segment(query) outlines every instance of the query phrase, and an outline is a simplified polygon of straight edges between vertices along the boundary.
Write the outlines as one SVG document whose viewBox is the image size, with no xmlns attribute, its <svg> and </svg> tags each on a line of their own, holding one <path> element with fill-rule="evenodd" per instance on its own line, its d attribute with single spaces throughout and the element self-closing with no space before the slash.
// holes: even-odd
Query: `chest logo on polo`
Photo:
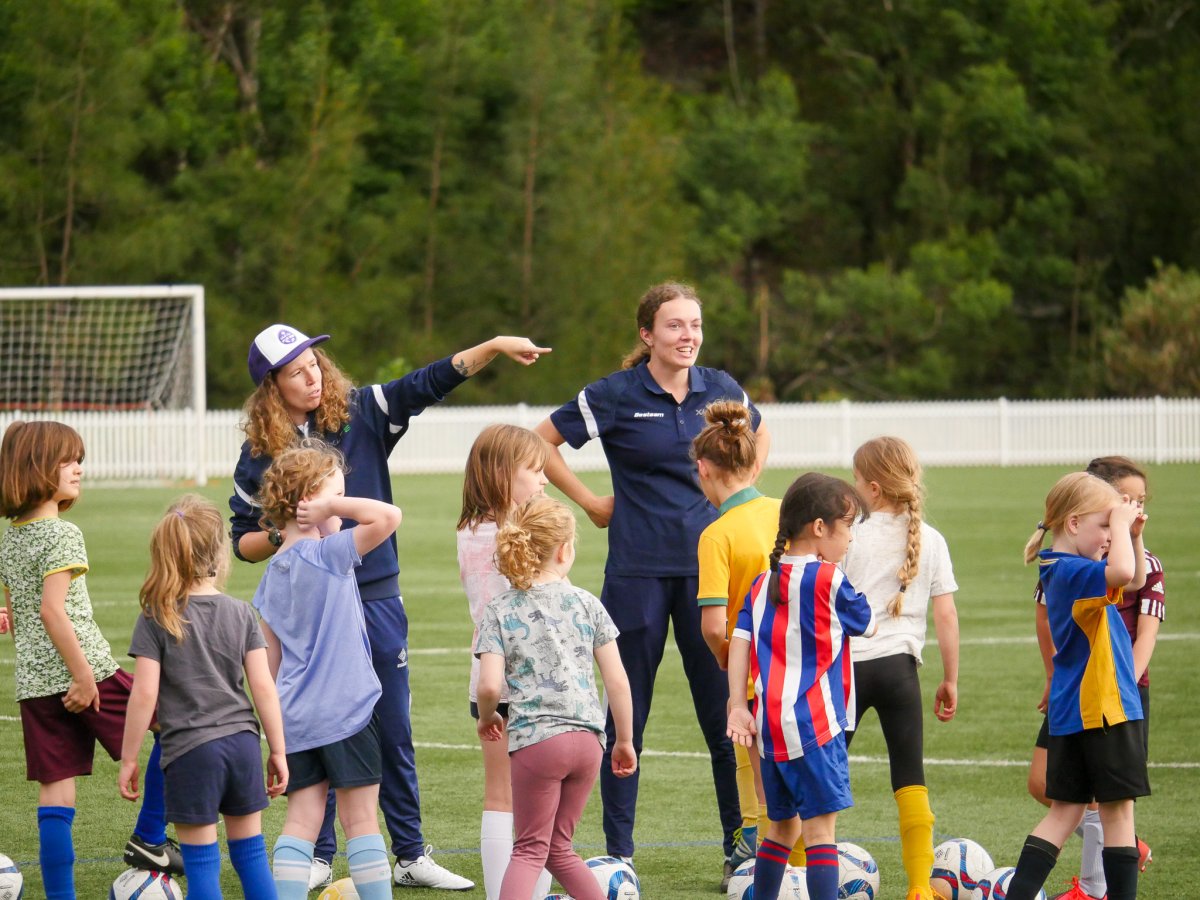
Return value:
<svg viewBox="0 0 1200 900">
<path fill-rule="evenodd" d="M 635 412 L 633 416 L 636 419 L 661 418 L 665 418 L 665 413 L 661 412 Z"/>
</svg>

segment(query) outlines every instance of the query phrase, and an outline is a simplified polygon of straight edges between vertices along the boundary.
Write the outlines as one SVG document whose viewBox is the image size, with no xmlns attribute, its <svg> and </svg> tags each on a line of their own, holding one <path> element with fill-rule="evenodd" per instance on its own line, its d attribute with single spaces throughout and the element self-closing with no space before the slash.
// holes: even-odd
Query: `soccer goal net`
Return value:
<svg viewBox="0 0 1200 900">
<path fill-rule="evenodd" d="M 0 288 L 0 411 L 61 411 L 204 410 L 203 288 L 198 286 Z"/>
</svg>

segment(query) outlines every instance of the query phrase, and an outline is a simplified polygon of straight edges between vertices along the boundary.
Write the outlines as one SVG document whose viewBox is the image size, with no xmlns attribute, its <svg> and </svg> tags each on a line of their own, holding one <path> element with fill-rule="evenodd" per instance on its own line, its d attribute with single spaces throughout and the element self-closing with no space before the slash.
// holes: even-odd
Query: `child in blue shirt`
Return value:
<svg viewBox="0 0 1200 900">
<path fill-rule="evenodd" d="M 315 840 L 323 819 L 329 786 L 336 790 L 339 816 L 346 834 L 350 874 L 359 895 L 366 900 L 391 898 L 391 873 L 378 822 L 378 798 L 382 761 L 381 745 L 374 708 L 382 689 L 373 667 L 355 572 L 364 554 L 392 536 L 402 517 L 399 508 L 381 501 L 344 497 L 345 483 L 340 454 L 316 441 L 307 441 L 278 455 L 264 474 L 258 501 L 265 520 L 281 524 L 282 545 L 272 558 L 252 602 L 262 618 L 270 665 L 276 680 L 282 708 L 289 774 L 287 818 L 272 857 L 279 900 L 305 900 L 307 893 Z M 341 517 L 351 518 L 359 524 L 342 532 Z"/>
<path fill-rule="evenodd" d="M 1079 824 L 1089 803 L 1097 800 L 1106 843 L 1102 855 L 1109 900 L 1131 900 L 1137 895 L 1138 853 L 1134 831 L 1134 798 L 1150 794 L 1141 724 L 1143 713 L 1134 672 L 1132 644 L 1116 608 L 1127 586 L 1140 589 L 1146 574 L 1142 532 L 1146 518 L 1131 498 L 1119 494 L 1110 484 L 1087 472 L 1075 472 L 1061 478 L 1047 495 L 1043 519 L 1025 547 L 1025 563 L 1040 559 L 1039 569 L 1055 651 L 1047 712 L 1050 733 L 1047 760 L 1046 795 L 1051 801 L 1050 811 L 1027 838 L 1008 891 L 1008 900 L 1034 900 L 1055 864 L 1061 846 Z M 1051 550 L 1041 549 L 1047 531 L 1053 538 Z"/>
</svg>

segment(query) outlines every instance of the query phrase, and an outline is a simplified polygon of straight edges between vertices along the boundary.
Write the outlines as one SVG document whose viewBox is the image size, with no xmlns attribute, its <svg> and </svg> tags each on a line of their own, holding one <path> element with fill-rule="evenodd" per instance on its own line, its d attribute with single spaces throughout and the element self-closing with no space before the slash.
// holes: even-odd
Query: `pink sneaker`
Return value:
<svg viewBox="0 0 1200 900">
<path fill-rule="evenodd" d="M 1051 900 L 1106 900 L 1106 896 L 1101 898 L 1094 898 L 1083 890 L 1080 885 L 1078 877 L 1072 877 L 1071 888 L 1067 891 L 1056 895 Z"/>
</svg>

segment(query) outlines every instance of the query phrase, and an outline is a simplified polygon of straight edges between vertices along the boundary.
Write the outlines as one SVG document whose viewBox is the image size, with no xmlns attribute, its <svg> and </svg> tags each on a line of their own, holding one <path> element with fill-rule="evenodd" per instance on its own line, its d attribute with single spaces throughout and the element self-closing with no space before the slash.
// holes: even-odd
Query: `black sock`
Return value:
<svg viewBox="0 0 1200 900">
<path fill-rule="evenodd" d="M 1138 873 L 1138 862 L 1139 856 L 1137 846 L 1131 847 L 1105 847 L 1102 852 L 1103 867 L 1108 888 L 1108 900 L 1134 900 L 1137 895 Z"/>
<path fill-rule="evenodd" d="M 1030 835 L 1026 840 L 1018 860 L 1015 873 L 1010 883 L 1007 894 L 1008 900 L 1034 900 L 1038 894 L 1056 863 L 1060 848 L 1043 839 Z"/>
</svg>

